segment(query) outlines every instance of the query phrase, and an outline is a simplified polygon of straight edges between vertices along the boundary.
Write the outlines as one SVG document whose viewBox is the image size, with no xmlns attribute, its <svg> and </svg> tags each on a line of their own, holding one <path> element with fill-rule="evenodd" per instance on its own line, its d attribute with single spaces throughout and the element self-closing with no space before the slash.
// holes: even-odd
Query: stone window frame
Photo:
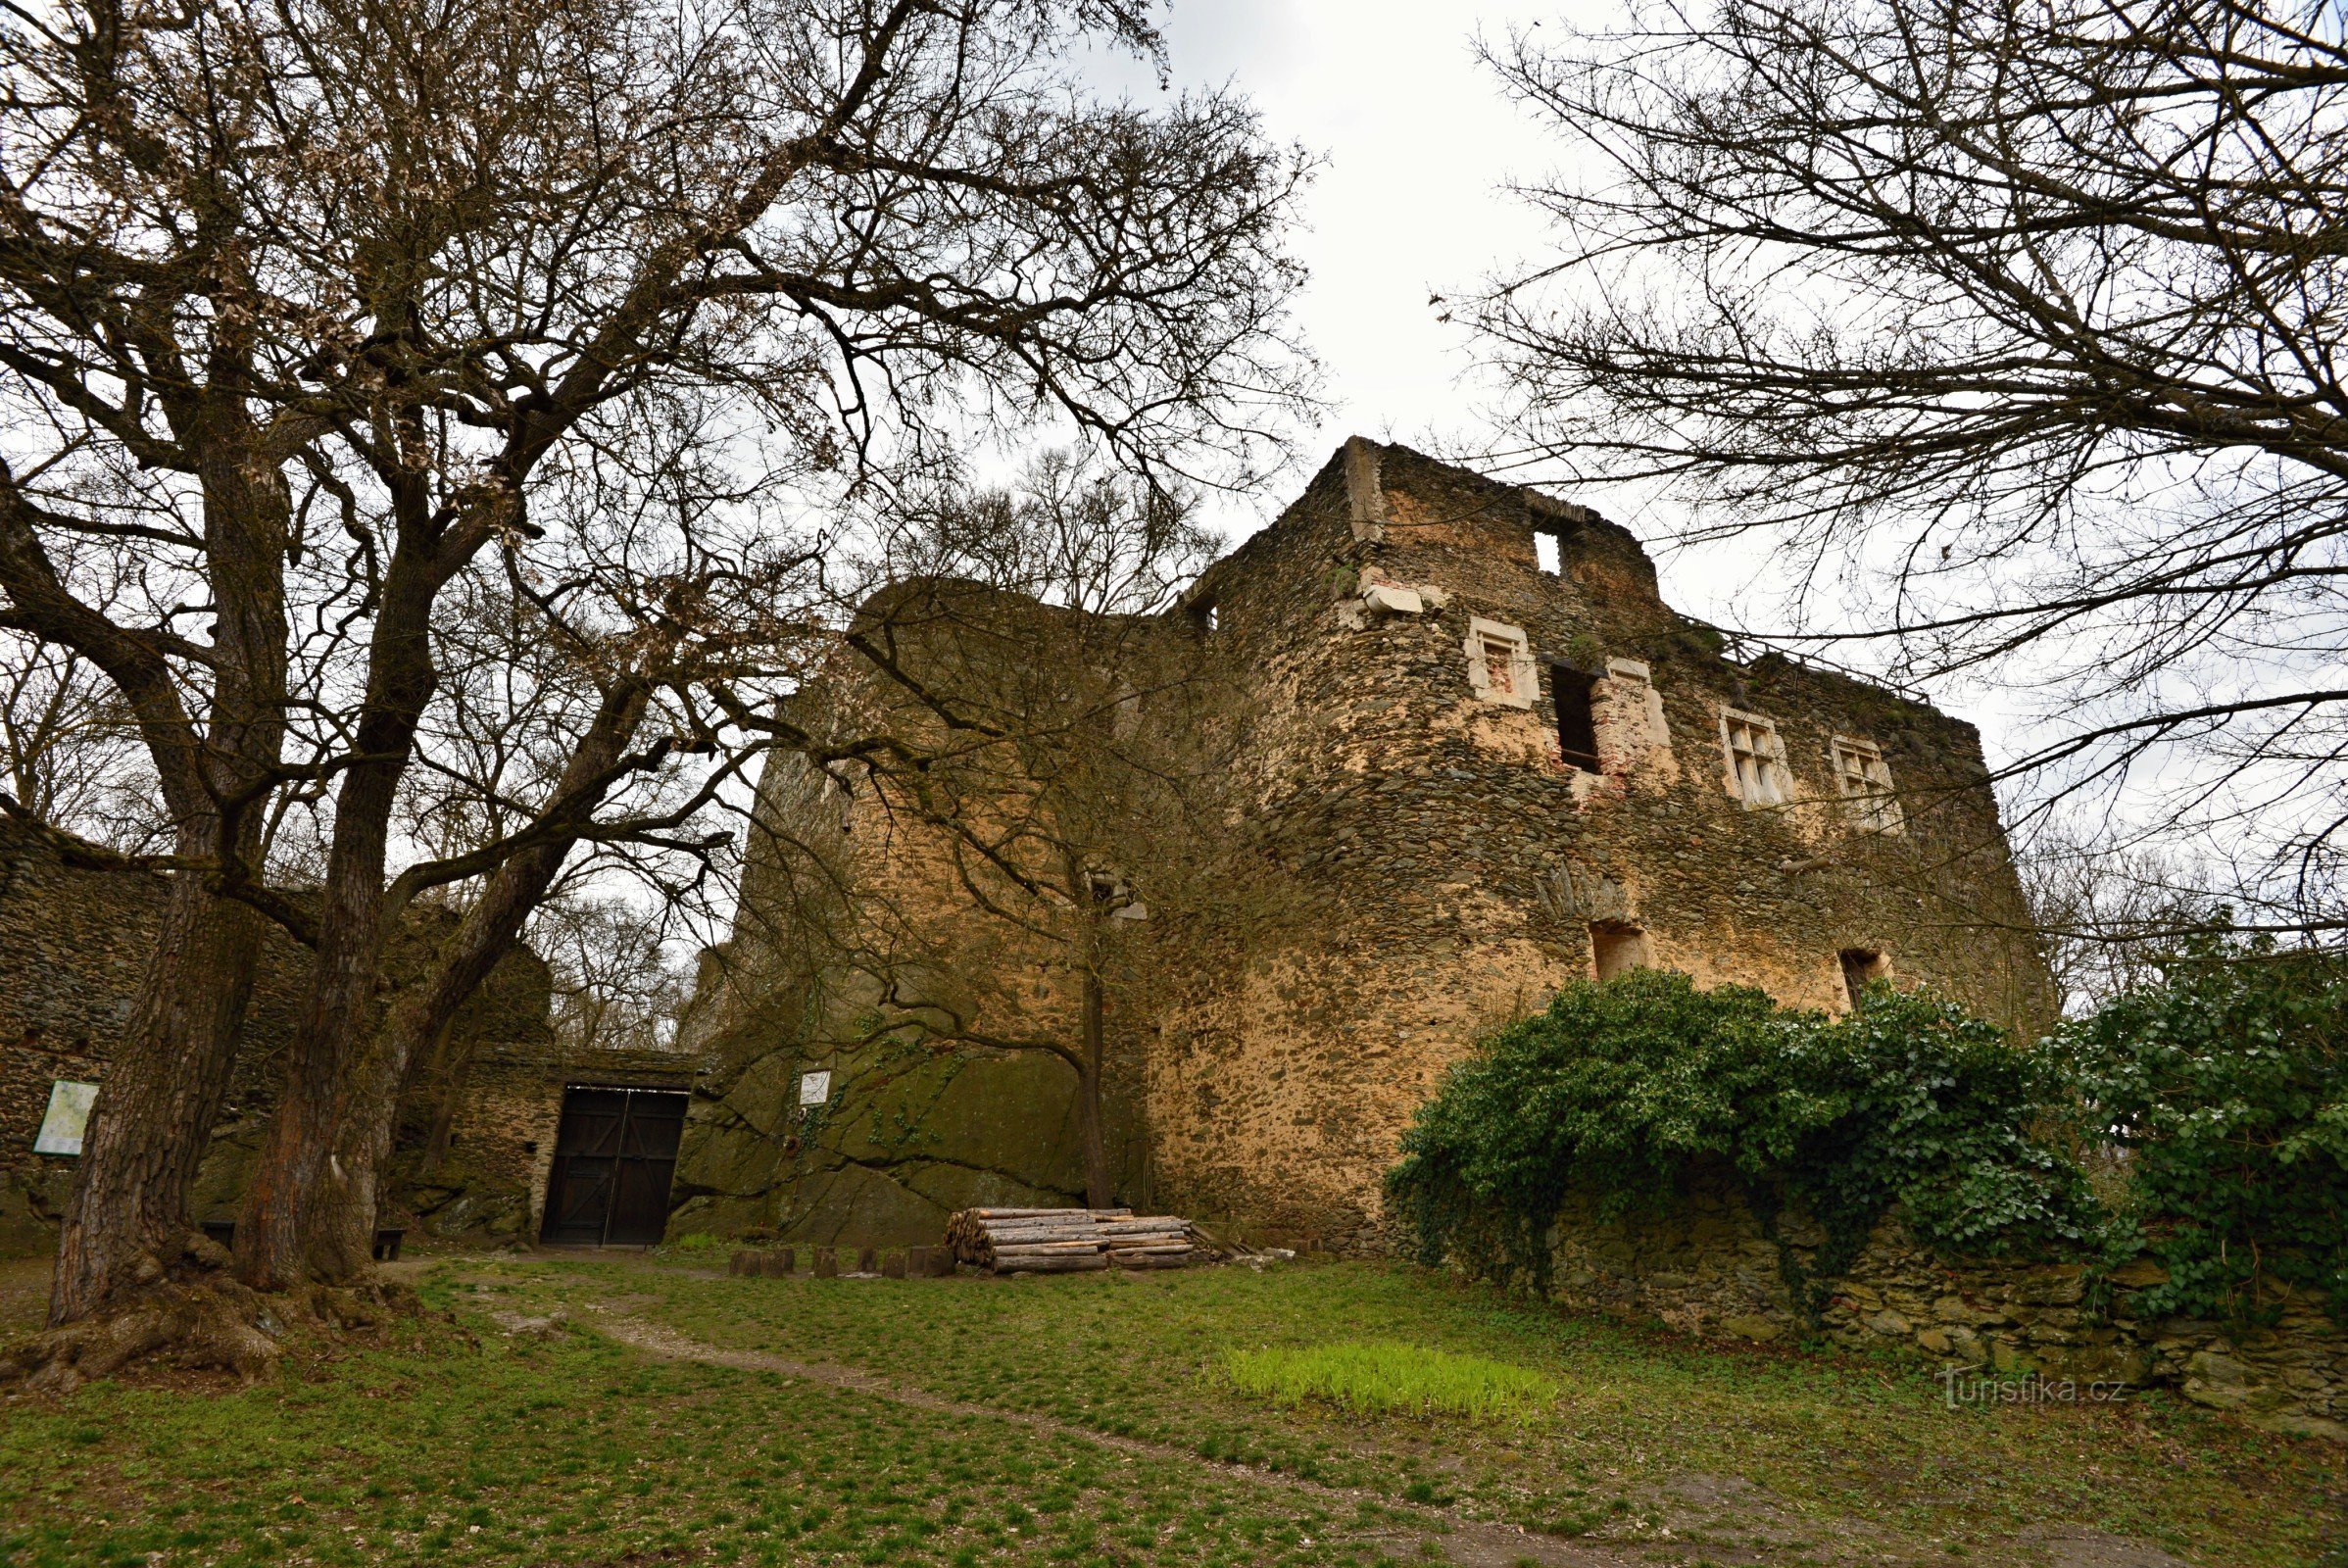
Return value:
<svg viewBox="0 0 2348 1568">
<path fill-rule="evenodd" d="M 1538 673 L 1527 633 L 1521 627 L 1472 614 L 1464 644 L 1470 685 L 1478 700 L 1528 710 L 1533 707 L 1539 688 Z M 1492 664 L 1495 650 L 1504 654 L 1509 682 L 1505 689 L 1494 687 Z"/>
<path fill-rule="evenodd" d="M 1904 836 L 1904 813 L 1896 797 L 1896 786 L 1879 744 L 1836 733 L 1829 739 L 1830 767 L 1853 822 L 1860 831 L 1889 836 Z"/>
<path fill-rule="evenodd" d="M 1772 808 L 1791 804 L 1793 796 L 1792 779 L 1778 722 L 1764 715 L 1723 705 L 1721 710 L 1720 732 L 1728 785 L 1746 810 Z"/>
</svg>

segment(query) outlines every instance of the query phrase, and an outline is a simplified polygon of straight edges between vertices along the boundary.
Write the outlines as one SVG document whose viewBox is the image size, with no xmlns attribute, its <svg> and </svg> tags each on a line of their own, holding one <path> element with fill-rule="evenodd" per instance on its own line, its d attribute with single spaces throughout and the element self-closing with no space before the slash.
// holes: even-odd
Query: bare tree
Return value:
<svg viewBox="0 0 2348 1568">
<path fill-rule="evenodd" d="M 264 916 L 315 946 L 318 965 L 238 1236 L 238 1273 L 262 1288 L 350 1278 L 367 1192 L 326 1177 L 352 1149 L 379 1142 L 392 1069 L 518 928 L 620 781 L 771 726 L 739 639 L 759 571 L 739 569 L 725 501 L 919 463 L 977 420 L 1058 418 L 1148 467 L 1198 461 L 1230 476 L 1262 452 L 1255 416 L 1299 395 L 1280 308 L 1297 274 L 1279 247 L 1301 166 L 1261 141 L 1244 104 L 1213 95 L 1148 112 L 1085 99 L 1061 63 L 1080 38 L 1155 50 L 1139 8 L 1051 0 L 756 1 L 671 11 L 644 0 L 420 8 L 409 0 L 216 1 L 153 15 L 99 2 L 9 22 L 0 52 L 0 373 L 16 435 L 0 484 L 0 622 L 102 667 L 140 725 L 176 841 L 171 913 L 102 1098 L 65 1229 L 52 1321 L 73 1321 L 155 1279 L 178 1252 L 187 1177 L 218 1102 Z M 435 635 L 457 583 L 483 572 L 537 602 L 596 676 L 550 789 L 485 844 L 396 867 L 400 811 L 444 681 Z M 371 1005 L 384 935 L 408 899 L 461 881 L 478 885 L 444 971 L 378 1030 Z M 290 808 L 313 812 L 325 853 L 316 901 L 287 900 L 263 875 L 264 829 Z M 574 484 L 649 495 L 686 474 L 690 493 L 647 512 L 617 557 L 556 499 Z M 137 592 L 100 606 L 67 546 L 106 545 Z M 705 768 L 678 805 L 630 825 L 644 834 L 718 787 Z M 696 463 L 667 461 L 669 430 L 691 433 Z M 655 523 L 669 561 L 642 573 Z"/>
<path fill-rule="evenodd" d="M 2156 981 L 2163 962 L 2175 953 L 2179 931 L 2202 928 L 2223 915 L 2226 901 L 2216 888 L 2241 879 L 2236 868 L 2213 867 L 2188 858 L 2176 847 L 2155 845 L 2069 815 L 2050 815 L 2033 822 L 2016 846 L 2015 859 L 2030 915 L 2065 1014 L 2084 1013 L 2125 991 Z"/>
<path fill-rule="evenodd" d="M 1688 543 L 1763 530 L 1809 588 L 1845 573 L 1863 606 L 1854 639 L 1890 639 L 1910 674 L 1996 673 L 2046 699 L 2052 727 L 2003 770 L 2031 778 L 2040 806 L 2093 787 L 2206 834 L 2261 839 L 2251 871 L 2269 926 L 2337 929 L 2347 788 L 2348 391 L 2336 351 L 2348 270 L 2348 57 L 2333 9 L 2308 0 L 2041 0 L 1984 7 L 1952 0 L 1668 0 L 1605 34 L 1526 31 L 1486 51 L 1512 92 L 1575 148 L 1586 174 L 1530 191 L 1556 219 L 1563 248 L 1545 265 L 1499 284 L 1473 308 L 1484 342 L 1515 386 L 1531 455 L 1671 483 L 1691 508 Z"/>
<path fill-rule="evenodd" d="M 555 984 L 554 1026 L 566 1052 L 667 1049 L 692 985 L 692 967 L 678 956 L 679 934 L 670 925 L 668 905 L 581 890 L 542 903 L 529 927 L 530 944 L 552 966 Z"/>
<path fill-rule="evenodd" d="M 0 810 L 129 856 L 155 852 L 157 835 L 166 827 L 153 804 L 152 774 L 144 767 L 136 728 L 119 695 L 96 667 L 70 650 L 0 634 L 0 761 L 8 777 Z"/>
</svg>

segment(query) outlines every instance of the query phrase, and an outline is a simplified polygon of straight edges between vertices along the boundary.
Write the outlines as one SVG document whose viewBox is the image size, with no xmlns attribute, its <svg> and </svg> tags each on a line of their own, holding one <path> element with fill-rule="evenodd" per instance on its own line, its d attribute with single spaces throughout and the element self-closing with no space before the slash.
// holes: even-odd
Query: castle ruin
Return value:
<svg viewBox="0 0 2348 1568">
<path fill-rule="evenodd" d="M 685 1032 L 706 1058 L 681 1155 L 672 1234 L 772 1227 L 786 1239 L 875 1245 L 935 1240 L 949 1211 L 973 1203 L 1080 1201 L 1088 1184 L 1082 1103 L 1088 1050 L 1099 1076 L 1099 1150 L 1119 1200 L 1192 1214 L 1255 1239 L 1368 1252 L 1387 1245 L 1379 1190 L 1410 1117 L 1483 1032 L 1542 1005 L 1560 984 L 1647 964 L 1764 989 L 1785 1004 L 1840 1010 L 1871 978 L 1929 985 L 2010 1024 L 2043 1022 L 2053 1007 L 1973 727 L 1879 684 L 1737 643 L 1662 603 L 1652 563 L 1631 533 L 1585 508 L 1385 444 L 1348 440 L 1279 518 L 1202 574 L 1174 611 L 1096 628 L 1038 605 L 1025 613 L 1060 636 L 1108 638 L 1129 671 L 1105 723 L 1153 757 L 1135 777 L 1191 772 L 1213 789 L 1201 813 L 1053 779 L 1055 821 L 1093 818 L 1036 838 L 1004 823 L 1036 802 L 1007 772 L 976 827 L 934 808 L 942 769 L 892 767 L 884 751 L 769 766 L 735 936 L 709 956 Z M 983 664 L 954 633 L 953 585 L 928 587 L 929 631 L 847 648 L 796 707 L 842 731 L 918 702 L 905 673 L 916 657 Z M 1064 865 L 1004 847 L 1051 842 Z M 1053 654 L 1062 675 L 1108 660 Z"/>
</svg>

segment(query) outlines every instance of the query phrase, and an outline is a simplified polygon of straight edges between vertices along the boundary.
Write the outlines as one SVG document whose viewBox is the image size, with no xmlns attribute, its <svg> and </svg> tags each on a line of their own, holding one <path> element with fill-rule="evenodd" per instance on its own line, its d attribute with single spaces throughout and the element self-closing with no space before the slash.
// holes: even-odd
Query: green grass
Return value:
<svg viewBox="0 0 2348 1568">
<path fill-rule="evenodd" d="M 351 1356 L 272 1386 L 222 1395 L 92 1385 L 60 1406 L 0 1405 L 0 1563 L 25 1568 L 517 1563 L 582 1568 L 682 1564 L 961 1564 L 1368 1565 L 1388 1555 L 1380 1511 L 1332 1509 L 1212 1471 L 1163 1473 L 1078 1437 L 1045 1435 L 996 1419 L 915 1410 L 855 1393 L 697 1364 L 654 1362 L 589 1332 L 514 1339 L 474 1316 L 477 1349 L 454 1337 Z"/>
<path fill-rule="evenodd" d="M 2348 1540 L 2348 1483 L 2336 1446 L 2267 1436 L 2163 1397 L 2105 1408 L 1947 1406 L 1918 1368 L 1777 1348 L 1722 1349 L 1590 1320 L 1397 1265 L 1345 1264 L 993 1281 L 737 1279 L 679 1264 L 479 1259 L 447 1264 L 427 1289 L 470 1329 L 307 1365 L 273 1385 L 228 1394 L 95 1384 L 59 1405 L 0 1399 L 0 1563 L 12 1568 L 241 1568 L 264 1564 L 790 1565 L 1366 1565 L 1446 1552 L 1438 1509 L 1609 1543 L 1627 1559 L 1672 1563 L 2043 1562 L 2040 1543 L 2057 1531 L 2099 1530 L 2172 1552 L 2198 1568 L 2304 1568 Z M 1236 1346 L 1300 1368 L 1344 1345 L 1390 1345 L 1538 1378 L 1554 1396 L 1507 1420 L 1407 1401 L 1382 1410 L 1316 1397 L 1266 1400 L 1240 1388 L 1230 1363 Z M 593 1332 L 599 1303 L 718 1346 L 855 1367 L 947 1399 L 1068 1423 L 1056 1434 L 981 1413 L 923 1409 L 764 1372 L 652 1360 Z M 497 1314 L 542 1317 L 560 1308 L 576 1327 L 544 1340 L 503 1334 Z M 1362 1491 L 1357 1507 L 1280 1485 L 1288 1475 Z M 1155 1459 L 1093 1441 L 1087 1433 L 1140 1438 L 1177 1451 Z"/>
<path fill-rule="evenodd" d="M 1235 1351 L 1226 1362 L 1232 1382 L 1243 1394 L 1281 1404 L 1315 1398 L 1358 1414 L 1448 1414 L 1486 1418 L 1521 1418 L 1545 1407 L 1557 1397 L 1556 1384 L 1540 1374 L 1484 1356 L 1458 1353 L 1383 1341 Z"/>
</svg>

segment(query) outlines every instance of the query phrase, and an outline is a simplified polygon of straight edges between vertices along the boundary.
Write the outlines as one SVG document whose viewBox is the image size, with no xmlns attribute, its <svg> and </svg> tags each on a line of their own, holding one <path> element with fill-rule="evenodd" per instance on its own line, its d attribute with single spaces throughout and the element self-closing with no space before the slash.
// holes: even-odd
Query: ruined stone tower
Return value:
<svg viewBox="0 0 2348 1568">
<path fill-rule="evenodd" d="M 1764 988 L 1785 1004 L 1839 1009 L 1868 978 L 1932 984 L 1995 1018 L 2033 1023 L 2052 1005 L 1972 727 L 1882 687 L 1770 653 L 1751 654 L 1661 603 L 1652 564 L 1630 533 L 1581 507 L 1359 438 L 1345 443 L 1280 518 L 1203 573 L 1178 609 L 1142 629 L 1157 657 L 1194 661 L 1214 705 L 1136 704 L 1136 723 L 1170 727 L 1166 745 L 1211 747 L 1226 821 L 1278 898 L 1253 919 L 1166 908 L 1118 935 L 1135 1001 L 1110 1014 L 1106 1052 L 1109 1136 L 1121 1196 L 1267 1237 L 1366 1251 L 1385 1245 L 1379 1187 L 1409 1118 L 1483 1031 L 1534 1008 L 1566 980 L 1645 964 Z M 1068 1067 L 877 1017 L 874 986 L 842 986 L 791 942 L 772 866 L 751 879 L 734 941 L 712 957 L 689 1028 L 712 1060 L 686 1138 L 674 1233 L 764 1223 L 811 1240 L 922 1241 L 961 1202 L 1075 1200 Z M 778 763 L 760 809 L 794 843 L 823 823 L 858 845 L 838 881 L 921 906 L 935 953 L 975 937 L 931 841 L 913 830 L 878 831 L 887 800 Z M 970 1036 L 1069 1028 L 1070 992 L 1050 952 L 988 938 L 981 997 L 960 980 L 910 1005 L 987 1022 Z M 862 690 L 849 659 L 835 688 Z"/>
</svg>

